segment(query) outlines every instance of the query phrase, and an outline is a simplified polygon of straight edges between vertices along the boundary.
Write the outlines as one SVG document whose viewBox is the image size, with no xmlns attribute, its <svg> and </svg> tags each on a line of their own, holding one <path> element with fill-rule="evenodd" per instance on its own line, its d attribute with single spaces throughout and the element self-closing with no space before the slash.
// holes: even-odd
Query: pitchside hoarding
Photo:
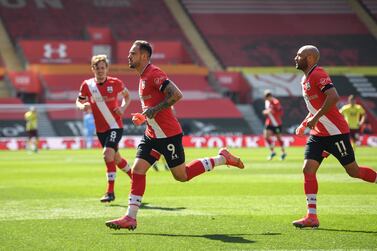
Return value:
<svg viewBox="0 0 377 251">
<path fill-rule="evenodd" d="M 226 147 L 233 148 L 247 147 L 251 148 L 260 147 L 266 147 L 264 140 L 262 135 L 242 135 L 238 136 L 183 136 L 183 143 L 184 147 L 207 148 L 207 147 L 212 148 Z M 39 143 L 39 149 L 46 149 L 63 150 L 68 149 L 81 149 L 85 148 L 85 143 L 83 137 L 41 137 Z M 0 138 L 0 150 L 21 150 L 25 149 L 27 139 L 24 137 L 19 138 Z M 282 138 L 285 146 L 304 146 L 307 139 L 305 136 L 285 135 Z M 124 136 L 119 144 L 119 148 L 131 148 L 135 149 L 143 136 Z M 377 147 L 377 135 L 365 135 L 361 137 L 361 145 L 364 146 Z M 95 148 L 101 148 L 99 141 L 95 138 L 93 146 Z"/>
</svg>

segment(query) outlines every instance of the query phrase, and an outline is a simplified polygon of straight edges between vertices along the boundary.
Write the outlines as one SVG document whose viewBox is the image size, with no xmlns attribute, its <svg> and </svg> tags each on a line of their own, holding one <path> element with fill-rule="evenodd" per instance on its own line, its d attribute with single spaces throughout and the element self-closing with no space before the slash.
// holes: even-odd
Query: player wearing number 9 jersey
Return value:
<svg viewBox="0 0 377 251">
<path fill-rule="evenodd" d="M 302 81 L 302 92 L 309 112 L 307 116 L 301 124 L 296 130 L 296 134 L 302 135 L 305 127 L 307 127 L 311 129 L 309 138 L 306 145 L 303 169 L 304 177 L 304 189 L 306 196 L 308 209 L 305 218 L 292 222 L 295 227 L 318 227 L 319 223 L 316 210 L 316 200 L 318 189 L 318 185 L 316 177 L 316 173 L 323 159 L 323 153 L 327 152 L 335 156 L 351 177 L 358 178 L 368 182 L 376 182 L 377 173 L 369 167 L 360 166 L 356 163 L 353 149 L 350 142 L 349 133 L 349 129 L 347 123 L 336 107 L 339 97 L 335 88 L 328 74 L 320 67 L 317 64 L 319 60 L 319 51 L 315 46 L 307 45 L 299 49 L 295 58 L 296 68 L 303 71 L 305 75 Z"/>
<path fill-rule="evenodd" d="M 109 68 L 109 63 L 106 55 L 94 55 L 91 61 L 91 67 L 94 77 L 90 79 L 83 81 L 80 88 L 80 92 L 76 101 L 76 106 L 81 110 L 86 111 L 92 109 L 98 138 L 103 148 L 103 155 L 107 170 L 107 191 L 100 201 L 103 202 L 110 202 L 115 199 L 114 186 L 116 175 L 116 166 L 131 177 L 130 167 L 127 162 L 120 154 L 118 150 L 118 144 L 122 137 L 123 129 L 122 115 L 130 102 L 130 96 L 122 81 L 116 78 L 107 75 Z M 119 107 L 118 96 L 122 96 L 122 102 Z"/>
<path fill-rule="evenodd" d="M 182 143 L 182 130 L 180 125 L 172 110 L 172 106 L 184 96 L 174 82 L 169 79 L 165 72 L 149 62 L 152 54 L 152 46 L 146 41 L 136 40 L 130 49 L 128 57 L 130 68 L 136 69 L 140 77 L 139 84 L 139 94 L 141 103 L 142 113 L 135 115 L 134 121 L 144 121 L 141 116 L 145 116 L 147 125 L 145 133 L 139 145 L 135 160 L 132 169 L 132 177 L 131 188 L 127 213 L 121 218 L 106 222 L 107 226 L 115 229 L 124 228 L 132 230 L 136 228 L 136 216 L 144 194 L 146 186 L 146 174 L 151 165 L 158 159 L 161 154 L 164 156 L 172 174 L 177 181 L 185 182 L 207 171 L 212 171 L 216 165 L 228 165 L 243 169 L 244 166 L 240 158 L 233 156 L 226 148 L 220 149 L 217 156 L 195 160 L 186 165 L 185 160 L 185 155 Z M 137 126 L 141 122 L 135 122 Z"/>
</svg>

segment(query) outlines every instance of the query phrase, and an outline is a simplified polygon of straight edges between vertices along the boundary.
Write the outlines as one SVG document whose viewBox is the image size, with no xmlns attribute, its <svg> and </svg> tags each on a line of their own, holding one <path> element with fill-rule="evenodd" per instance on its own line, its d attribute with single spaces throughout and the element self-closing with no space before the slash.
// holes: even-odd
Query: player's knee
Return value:
<svg viewBox="0 0 377 251">
<path fill-rule="evenodd" d="M 103 155 L 104 161 L 106 162 L 110 162 L 115 161 L 114 156 L 114 155 L 110 153 L 105 151 Z"/>
</svg>

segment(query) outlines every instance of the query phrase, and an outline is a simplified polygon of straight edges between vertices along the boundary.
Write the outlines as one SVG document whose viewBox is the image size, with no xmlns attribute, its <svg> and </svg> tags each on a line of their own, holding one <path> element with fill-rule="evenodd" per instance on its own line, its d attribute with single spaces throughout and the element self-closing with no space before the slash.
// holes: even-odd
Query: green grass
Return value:
<svg viewBox="0 0 377 251">
<path fill-rule="evenodd" d="M 318 174 L 319 187 L 318 210 L 321 225 L 319 229 L 296 229 L 291 225 L 292 221 L 301 217 L 306 213 L 306 203 L 303 191 L 303 177 L 301 171 L 303 159 L 303 148 L 289 148 L 287 160 L 281 162 L 278 158 L 271 161 L 266 161 L 267 149 L 232 149 L 233 152 L 241 156 L 247 167 L 243 170 L 218 166 L 215 171 L 196 178 L 187 183 L 181 183 L 174 180 L 169 172 L 150 170 L 147 177 L 147 188 L 138 219 L 138 228 L 133 232 L 126 230 L 115 231 L 105 227 L 104 221 L 123 215 L 127 207 L 127 199 L 130 187 L 128 177 L 119 171 L 116 183 L 116 201 L 106 205 L 99 203 L 99 198 L 103 193 L 106 185 L 105 170 L 100 150 L 62 151 L 42 151 L 37 154 L 29 154 L 25 151 L 13 152 L 6 151 L 0 152 L 0 250 L 235 250 L 268 249 L 377 249 L 377 185 L 350 178 L 334 158 L 325 160 Z M 356 154 L 359 163 L 377 168 L 377 148 L 358 148 Z M 216 149 L 186 149 L 187 160 L 216 154 Z M 134 149 L 120 150 L 126 158 L 132 162 L 135 153 Z"/>
</svg>

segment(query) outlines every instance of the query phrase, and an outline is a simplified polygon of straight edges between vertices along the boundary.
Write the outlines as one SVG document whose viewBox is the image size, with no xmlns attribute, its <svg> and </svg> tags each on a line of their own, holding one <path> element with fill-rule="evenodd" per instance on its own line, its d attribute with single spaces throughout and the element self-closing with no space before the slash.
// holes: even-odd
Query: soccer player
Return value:
<svg viewBox="0 0 377 251">
<path fill-rule="evenodd" d="M 264 137 L 270 150 L 270 154 L 267 160 L 272 160 L 276 155 L 274 148 L 274 143 L 272 137 L 275 136 L 281 147 L 282 154 L 281 155 L 281 160 L 284 160 L 287 154 L 286 154 L 283 142 L 281 138 L 282 122 L 281 118 L 283 111 L 280 102 L 277 98 L 273 96 L 270 90 L 265 90 L 264 94 L 265 100 L 265 108 L 262 113 L 266 116 L 264 132 Z"/>
<path fill-rule="evenodd" d="M 349 176 L 373 183 L 377 182 L 377 173 L 369 167 L 364 166 L 360 166 L 356 163 L 353 149 L 350 142 L 349 133 L 349 128 L 344 118 L 339 112 L 336 105 L 339 99 L 338 94 L 328 74 L 321 67 L 317 65 L 320 57 L 319 51 L 315 46 L 309 45 L 305 45 L 299 49 L 295 58 L 296 68 L 303 71 L 304 75 L 301 83 L 304 99 L 309 112 L 305 119 L 296 130 L 296 135 L 303 135 L 306 126 L 311 129 L 309 137 L 306 144 L 304 164 L 303 163 L 304 185 L 304 190 L 306 195 L 307 205 L 307 214 L 304 218 L 292 222 L 293 225 L 300 228 L 307 227 L 319 227 L 319 221 L 317 217 L 316 206 L 318 187 L 316 173 L 324 157 L 322 155 L 324 151 L 328 152 L 337 158 L 348 174 Z"/>
<path fill-rule="evenodd" d="M 106 222 L 107 226 L 114 229 L 125 228 L 131 230 L 135 229 L 137 225 L 136 217 L 146 188 L 146 174 L 151 165 L 154 163 L 160 154 L 164 155 L 173 177 L 178 181 L 185 182 L 207 171 L 212 171 L 215 166 L 224 165 L 228 165 L 243 169 L 244 165 L 240 158 L 234 156 L 225 148 L 220 149 L 217 156 L 204 158 L 192 161 L 188 164 L 185 163 L 185 155 L 182 143 L 182 131 L 181 126 L 177 119 L 174 115 L 171 106 L 180 100 L 183 96 L 181 92 L 174 82 L 158 67 L 150 63 L 152 52 L 152 46 L 146 41 L 138 40 L 133 43 L 128 55 L 129 67 L 135 69 L 140 76 L 139 85 L 139 94 L 143 112 L 134 115 L 133 120 L 136 125 L 143 123 L 146 119 L 147 126 L 143 137 L 138 147 L 136 158 L 133 164 L 131 188 L 127 213 L 122 217 L 118 219 L 112 220 Z"/>
<path fill-rule="evenodd" d="M 31 106 L 28 111 L 24 114 L 24 116 L 26 123 L 26 131 L 28 136 L 27 147 L 30 150 L 35 152 L 36 154 L 38 151 L 38 115 L 34 106 Z"/>
<path fill-rule="evenodd" d="M 120 79 L 108 76 L 109 63 L 106 55 L 94 55 L 91 60 L 91 67 L 94 77 L 86 80 L 81 84 L 79 95 L 76 101 L 76 105 L 80 110 L 87 111 L 91 109 L 94 117 L 97 136 L 103 148 L 103 155 L 107 170 L 107 191 L 100 200 L 102 202 L 110 202 L 115 199 L 114 186 L 116 175 L 116 166 L 131 177 L 131 172 L 130 167 L 126 160 L 121 156 L 118 150 L 118 144 L 122 137 L 123 129 L 122 115 L 130 102 L 130 96 L 129 92 Z M 118 97 L 122 95 L 122 102 L 119 107 Z"/>
<path fill-rule="evenodd" d="M 355 149 L 355 147 L 358 143 L 359 139 L 360 127 L 364 124 L 365 120 L 365 111 L 361 105 L 357 104 L 356 104 L 354 95 L 350 95 L 348 98 L 349 103 L 345 105 L 340 109 L 340 113 L 343 115 L 347 122 L 349 126 L 350 130 L 350 137 L 353 148 Z"/>
</svg>

